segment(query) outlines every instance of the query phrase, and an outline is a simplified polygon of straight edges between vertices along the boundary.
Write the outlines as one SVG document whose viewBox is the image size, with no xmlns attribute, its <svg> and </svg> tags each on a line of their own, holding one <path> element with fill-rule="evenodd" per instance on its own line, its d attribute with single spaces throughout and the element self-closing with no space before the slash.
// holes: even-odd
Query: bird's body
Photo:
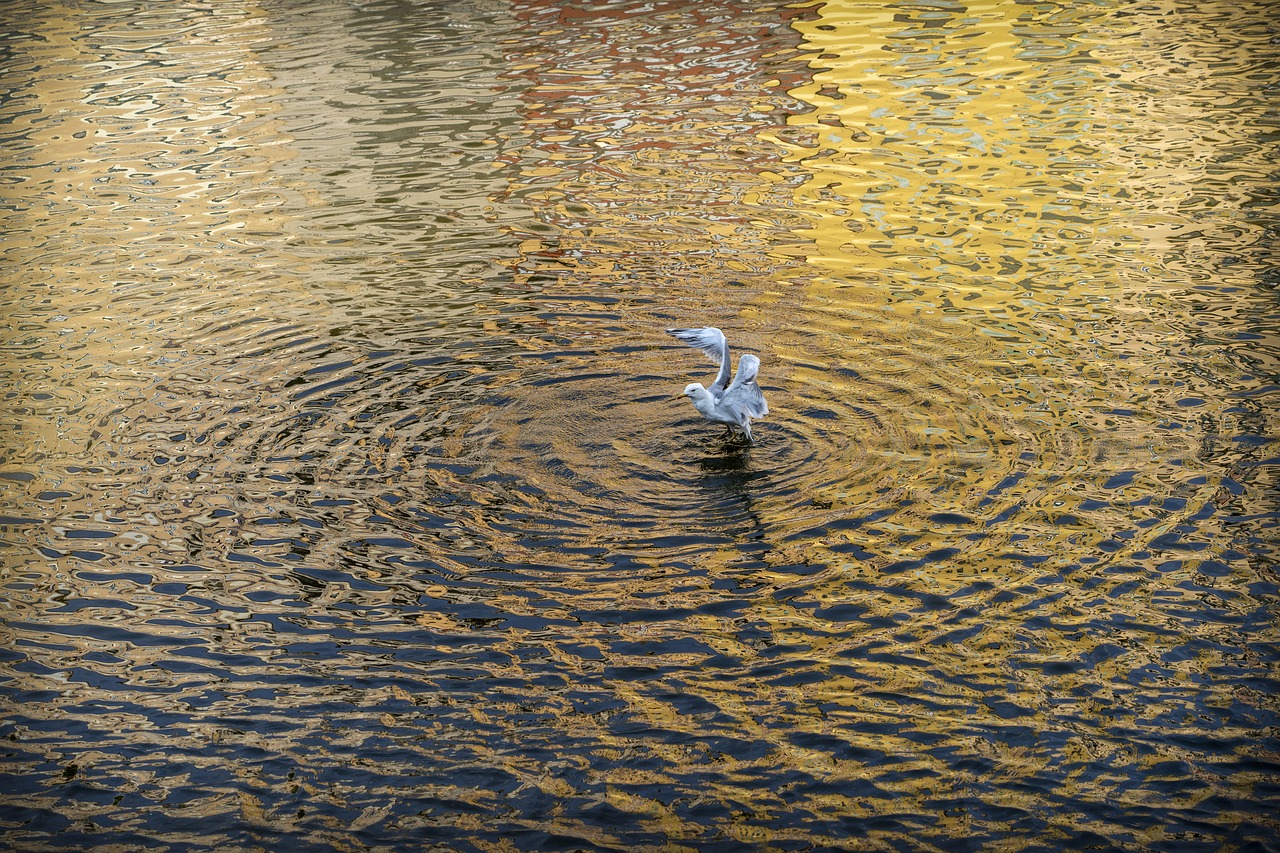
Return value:
<svg viewBox="0 0 1280 853">
<path fill-rule="evenodd" d="M 713 327 L 686 329 L 666 329 L 667 332 L 683 342 L 700 349 L 721 366 L 715 380 L 708 389 L 697 383 L 690 383 L 682 393 L 689 397 L 699 413 L 708 420 L 724 424 L 732 431 L 736 429 L 744 433 L 749 442 L 753 440 L 750 424 L 752 418 L 759 418 L 768 414 L 768 406 L 756 381 L 760 362 L 756 356 L 746 353 L 739 358 L 737 373 L 730 382 L 731 367 L 729 347 L 721 330 Z"/>
</svg>

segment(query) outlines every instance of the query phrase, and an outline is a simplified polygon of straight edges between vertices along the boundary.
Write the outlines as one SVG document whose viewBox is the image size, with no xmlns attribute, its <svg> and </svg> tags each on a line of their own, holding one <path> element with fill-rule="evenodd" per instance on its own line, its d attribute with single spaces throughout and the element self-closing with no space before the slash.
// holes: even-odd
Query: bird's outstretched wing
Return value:
<svg viewBox="0 0 1280 853">
<path fill-rule="evenodd" d="M 684 329 L 668 328 L 666 332 L 689 345 L 700 349 L 713 361 L 718 363 L 720 367 L 717 377 L 708 390 L 715 392 L 725 390 L 729 385 L 731 367 L 729 349 L 724 335 L 718 328 L 712 327 Z"/>
<path fill-rule="evenodd" d="M 769 410 L 763 394 L 756 381 L 760 363 L 758 358 L 751 354 L 744 354 L 739 359 L 737 372 L 732 382 L 721 398 L 721 402 L 735 408 L 739 407 L 751 417 L 756 418 L 767 416 Z"/>
</svg>

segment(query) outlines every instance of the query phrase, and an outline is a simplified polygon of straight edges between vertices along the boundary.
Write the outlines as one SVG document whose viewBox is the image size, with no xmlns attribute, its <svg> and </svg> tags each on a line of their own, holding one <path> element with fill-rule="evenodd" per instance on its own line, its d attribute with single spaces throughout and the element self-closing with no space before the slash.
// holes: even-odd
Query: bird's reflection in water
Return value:
<svg viewBox="0 0 1280 853">
<path fill-rule="evenodd" d="M 704 510 L 705 518 L 730 527 L 724 531 L 749 540 L 759 540 L 765 537 L 765 525 L 756 508 L 756 481 L 766 479 L 768 472 L 753 464 L 752 445 L 745 443 L 740 437 L 725 435 L 708 444 L 709 453 L 697 461 L 701 474 L 699 481 L 708 498 Z"/>
</svg>

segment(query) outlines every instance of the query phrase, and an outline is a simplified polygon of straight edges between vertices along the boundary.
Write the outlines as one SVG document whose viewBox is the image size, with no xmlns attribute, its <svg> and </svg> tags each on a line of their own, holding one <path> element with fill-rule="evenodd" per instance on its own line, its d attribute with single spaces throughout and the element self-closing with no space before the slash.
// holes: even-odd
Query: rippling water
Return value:
<svg viewBox="0 0 1280 853">
<path fill-rule="evenodd" d="M 1 7 L 5 360 L 0 482 L 4 573 L 2 838 L 13 849 L 857 849 L 861 850 L 1278 849 L 1276 468 L 1279 29 L 1266 3 L 1007 4 L 616 0 L 576 6 L 543 0 L 13 3 Z M 663 326 L 719 324 L 739 349 L 760 353 L 771 412 L 749 450 L 725 441 L 675 393 L 714 368 L 662 333 Z"/>
</svg>

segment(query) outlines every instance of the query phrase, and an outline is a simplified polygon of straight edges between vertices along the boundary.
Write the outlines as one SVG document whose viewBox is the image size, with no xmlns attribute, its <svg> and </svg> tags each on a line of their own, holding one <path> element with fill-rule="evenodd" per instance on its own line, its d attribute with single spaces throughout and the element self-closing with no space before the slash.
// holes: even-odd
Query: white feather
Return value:
<svg viewBox="0 0 1280 853">
<path fill-rule="evenodd" d="M 716 378 L 709 389 L 697 383 L 690 383 L 684 390 L 684 394 L 690 397 L 695 407 L 704 418 L 743 432 L 749 441 L 753 441 L 750 424 L 751 419 L 766 416 L 770 410 L 756 381 L 761 361 L 753 354 L 745 354 L 739 359 L 737 372 L 730 383 L 730 356 L 728 344 L 722 332 L 714 327 L 686 329 L 666 329 L 667 332 L 683 342 L 700 349 L 721 366 Z"/>
</svg>

